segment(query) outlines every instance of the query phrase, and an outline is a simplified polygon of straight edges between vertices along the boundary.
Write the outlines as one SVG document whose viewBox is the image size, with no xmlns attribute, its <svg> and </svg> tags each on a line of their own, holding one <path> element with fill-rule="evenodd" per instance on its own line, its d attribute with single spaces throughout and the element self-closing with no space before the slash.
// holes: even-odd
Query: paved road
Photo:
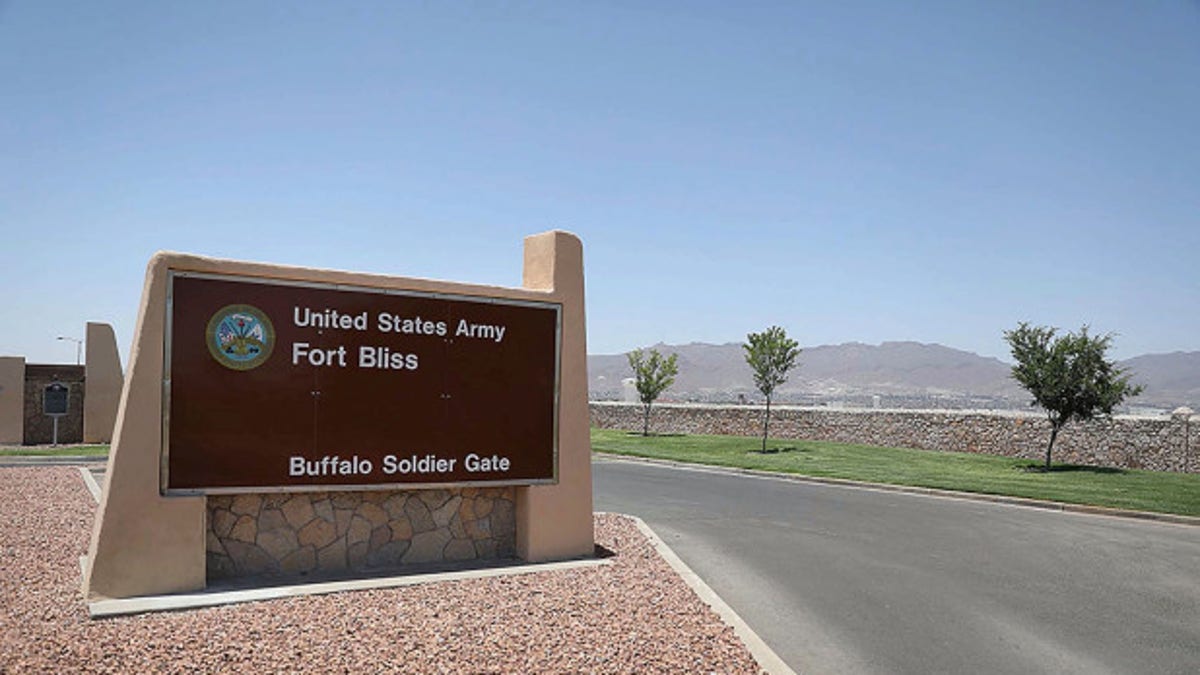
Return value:
<svg viewBox="0 0 1200 675">
<path fill-rule="evenodd" d="M 791 482 L 603 459 L 593 463 L 596 509 L 635 514 L 641 517 L 795 669 L 818 673 L 1200 673 L 1200 528 L 1057 512 L 968 501 Z"/>
</svg>

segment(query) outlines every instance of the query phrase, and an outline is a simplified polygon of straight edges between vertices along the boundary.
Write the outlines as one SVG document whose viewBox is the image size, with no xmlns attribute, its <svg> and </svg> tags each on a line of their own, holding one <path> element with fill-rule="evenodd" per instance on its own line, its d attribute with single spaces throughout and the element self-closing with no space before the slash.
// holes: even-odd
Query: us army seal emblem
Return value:
<svg viewBox="0 0 1200 675">
<path fill-rule="evenodd" d="M 272 352 L 275 341 L 275 332 L 269 317 L 259 309 L 250 305 L 236 304 L 223 307 L 213 315 L 207 325 L 206 342 L 211 355 L 220 363 L 228 368 L 241 371 L 253 369 L 265 362 Z"/>
</svg>

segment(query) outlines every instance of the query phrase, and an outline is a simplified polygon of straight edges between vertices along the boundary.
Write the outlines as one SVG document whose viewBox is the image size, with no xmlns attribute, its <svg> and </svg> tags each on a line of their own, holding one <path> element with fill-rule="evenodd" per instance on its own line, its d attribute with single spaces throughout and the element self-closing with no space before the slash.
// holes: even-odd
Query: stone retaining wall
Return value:
<svg viewBox="0 0 1200 675">
<path fill-rule="evenodd" d="M 515 555 L 515 491 L 514 487 L 397 491 L 343 492 L 275 494 L 215 495 L 207 497 L 207 575 L 210 580 L 240 577 L 397 570 L 411 564 L 511 558 Z"/>
<path fill-rule="evenodd" d="M 840 410 L 788 407 L 771 410 L 770 435 L 775 438 L 819 440 L 889 447 L 966 452 L 1043 459 L 1051 427 L 1043 415 L 988 412 L 884 410 Z M 1053 452 L 1054 461 L 1097 466 L 1175 471 L 1200 472 L 1199 448 L 1200 420 L 1191 420 L 1186 450 L 1183 420 L 1116 416 L 1112 419 L 1067 425 L 1056 440 Z M 756 406 L 663 405 L 654 405 L 651 416 L 651 431 L 661 433 L 717 434 L 753 436 L 761 434 L 763 408 Z M 641 431 L 641 407 L 637 404 L 590 402 L 591 425 L 602 428 Z"/>
</svg>

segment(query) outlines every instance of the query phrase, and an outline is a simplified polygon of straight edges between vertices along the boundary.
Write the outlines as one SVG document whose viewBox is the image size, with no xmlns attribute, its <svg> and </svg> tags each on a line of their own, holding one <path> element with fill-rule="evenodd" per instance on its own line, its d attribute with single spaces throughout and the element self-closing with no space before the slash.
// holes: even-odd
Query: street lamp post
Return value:
<svg viewBox="0 0 1200 675">
<path fill-rule="evenodd" d="M 80 339 L 63 336 L 59 336 L 55 338 L 59 341 L 68 341 L 76 344 L 76 365 L 81 365 L 81 352 L 84 341 Z"/>
</svg>

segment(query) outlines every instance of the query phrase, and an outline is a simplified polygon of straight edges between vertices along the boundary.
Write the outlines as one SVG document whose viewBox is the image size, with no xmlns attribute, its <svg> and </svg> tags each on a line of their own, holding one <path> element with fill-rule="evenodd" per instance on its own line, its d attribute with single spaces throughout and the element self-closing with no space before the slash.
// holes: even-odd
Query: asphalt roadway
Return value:
<svg viewBox="0 0 1200 675">
<path fill-rule="evenodd" d="M 963 500 L 761 478 L 713 470 L 698 470 L 599 458 L 593 464 L 596 509 L 640 516 L 796 671 L 820 673 L 1200 673 L 1200 527 L 1140 521 Z"/>
</svg>

